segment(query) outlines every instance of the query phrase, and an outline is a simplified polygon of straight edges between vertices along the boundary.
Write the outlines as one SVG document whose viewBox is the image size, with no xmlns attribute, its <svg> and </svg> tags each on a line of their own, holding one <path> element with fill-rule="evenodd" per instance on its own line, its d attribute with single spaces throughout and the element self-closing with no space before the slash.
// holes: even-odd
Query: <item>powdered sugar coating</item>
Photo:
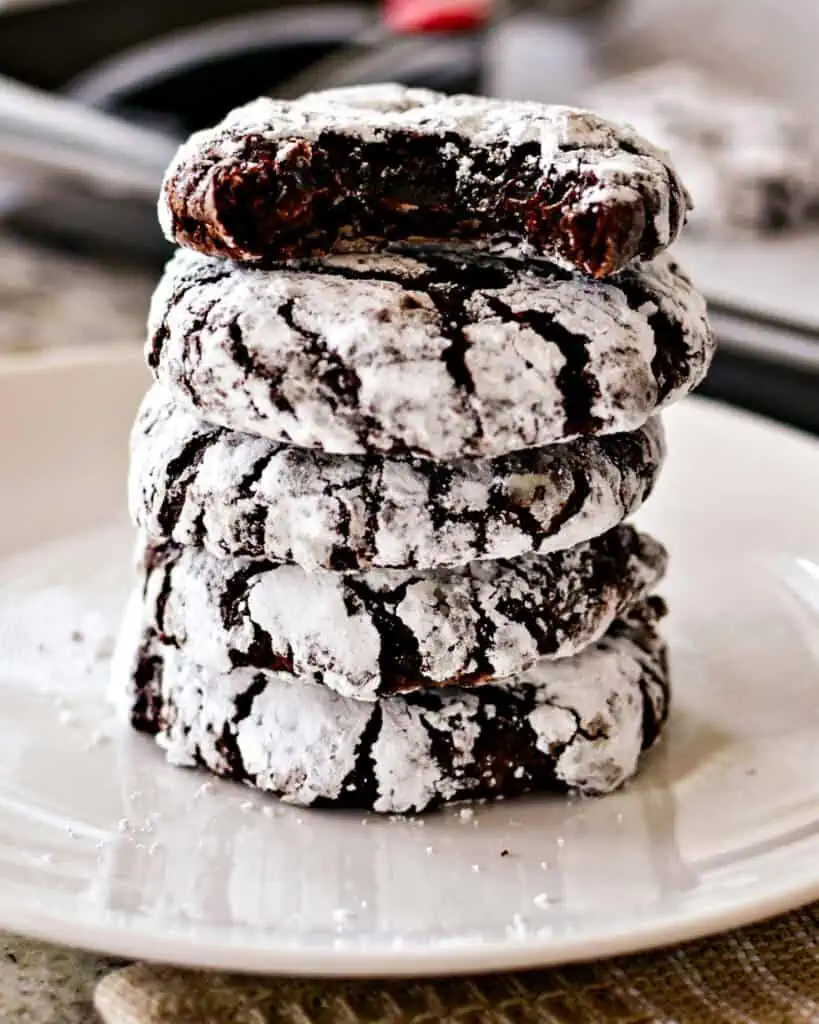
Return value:
<svg viewBox="0 0 819 1024">
<path fill-rule="evenodd" d="M 259 175 L 273 210 L 280 203 L 289 205 L 281 226 L 303 256 L 371 246 L 379 241 L 369 213 L 402 203 L 408 216 L 406 234 L 401 233 L 401 217 L 392 226 L 389 238 L 466 236 L 491 241 L 515 230 L 541 253 L 597 275 L 616 271 L 636 257 L 650 258 L 671 244 L 682 226 L 690 200 L 666 153 L 628 127 L 616 125 L 586 110 L 466 95 L 448 96 L 427 90 L 384 84 L 314 93 L 292 102 L 263 97 L 231 112 L 219 125 L 194 134 L 179 150 L 165 176 L 159 206 L 160 224 L 170 241 L 245 262 L 264 262 L 288 255 L 254 241 L 256 232 L 231 216 L 231 202 Z M 420 159 L 438 175 L 439 189 L 396 190 L 396 176 L 413 177 Z M 416 214 L 429 203 L 433 227 L 444 206 L 465 208 L 436 235 L 422 231 Z M 543 233 L 527 204 L 568 215 Z M 328 218 L 344 207 L 337 229 L 325 237 Z M 322 204 L 321 212 L 312 211 L 314 189 Z M 295 184 L 306 189 L 305 198 L 294 195 Z M 598 225 L 582 237 L 592 219 Z M 402 159 L 415 161 L 415 166 L 401 166 Z"/>
<path fill-rule="evenodd" d="M 155 735 L 173 765 L 207 765 L 213 772 L 277 794 L 291 803 L 362 807 L 385 813 L 417 812 L 440 803 L 466 797 L 509 796 L 532 790 L 572 790 L 590 794 L 610 793 L 635 773 L 641 751 L 655 741 L 668 710 L 668 681 L 664 647 L 652 626 L 656 608 L 641 609 L 633 623 L 615 623 L 609 634 L 577 657 L 556 662 L 540 661 L 519 677 L 469 691 L 451 688 L 380 699 L 376 704 L 346 699 L 319 685 L 295 682 L 285 674 L 238 668 L 221 675 L 198 668 L 180 651 L 164 644 L 139 625 L 139 592 L 131 600 L 136 611 L 122 626 L 111 689 L 123 716 L 138 729 Z"/>
<path fill-rule="evenodd" d="M 588 95 L 588 102 L 607 116 L 631 123 L 668 147 L 696 202 L 691 227 L 699 233 L 718 235 L 736 229 L 767 231 L 798 227 L 819 216 L 819 133 L 809 121 L 789 106 L 729 87 L 703 70 L 670 62 L 599 83 Z"/>
<path fill-rule="evenodd" d="M 296 563 L 307 569 L 432 568 L 461 565 L 477 559 L 509 558 L 567 548 L 608 531 L 637 509 L 653 488 L 665 456 L 664 433 L 658 419 L 632 434 L 587 439 L 487 460 L 478 459 L 436 463 L 409 456 L 340 456 L 296 448 L 210 425 L 173 403 L 158 385 L 145 398 L 133 431 L 129 485 L 132 518 L 153 538 L 206 549 L 216 556 L 262 558 Z"/>
<path fill-rule="evenodd" d="M 666 552 L 658 542 L 623 525 L 598 538 L 568 550 L 510 560 L 474 562 L 459 569 L 418 571 L 386 569 L 344 574 L 257 561 L 216 559 L 201 550 L 148 547 L 145 554 L 143 615 L 146 626 L 185 653 L 185 658 L 219 672 L 242 666 L 286 671 L 301 679 L 321 682 L 345 696 L 371 701 L 381 694 L 453 683 L 475 685 L 522 671 L 543 656 L 569 657 L 601 636 L 616 617 L 651 592 L 665 572 Z"/>
<path fill-rule="evenodd" d="M 202 139 L 213 138 L 216 133 L 243 137 L 260 132 L 283 140 L 282 145 L 291 145 L 294 138 L 314 141 L 327 131 L 353 135 L 364 142 L 382 139 L 392 130 L 405 130 L 437 137 L 452 133 L 476 147 L 538 143 L 541 162 L 546 166 L 562 152 L 599 151 L 623 157 L 637 153 L 661 162 L 669 160 L 666 152 L 638 133 L 632 126 L 613 123 L 591 111 L 560 105 L 549 105 L 533 101 L 513 101 L 469 94 L 449 95 L 422 88 L 405 87 L 396 83 L 380 83 L 311 92 L 292 102 L 261 97 L 229 112 L 219 126 L 196 133 L 181 149 L 200 150 Z M 231 152 L 230 144 L 225 140 L 225 155 Z M 462 173 L 467 177 L 470 169 L 464 166 Z"/>
<path fill-rule="evenodd" d="M 177 402 L 211 422 L 299 446 L 347 455 L 373 451 L 411 453 L 436 459 L 491 457 L 586 435 L 632 431 L 697 385 L 707 372 L 715 345 L 703 299 L 680 268 L 666 258 L 627 270 L 611 280 L 595 282 L 546 263 L 521 263 L 439 250 L 399 254 L 333 257 L 310 267 L 257 271 L 181 251 L 171 260 L 155 294 L 150 312 L 147 357 L 155 375 Z"/>
</svg>

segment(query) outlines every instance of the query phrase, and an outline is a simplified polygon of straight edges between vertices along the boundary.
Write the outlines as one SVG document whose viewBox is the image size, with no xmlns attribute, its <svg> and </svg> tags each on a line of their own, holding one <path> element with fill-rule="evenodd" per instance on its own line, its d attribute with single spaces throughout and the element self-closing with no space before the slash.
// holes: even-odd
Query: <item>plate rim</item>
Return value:
<svg viewBox="0 0 819 1024">
<path fill-rule="evenodd" d="M 111 912 L 108 926 L 59 918 L 60 928 L 51 927 L 45 917 L 21 908 L 15 915 L 0 898 L 0 927 L 23 937 L 118 958 L 177 967 L 265 976 L 285 975 L 298 978 L 361 979 L 444 977 L 538 969 L 648 952 L 721 934 L 774 918 L 819 899 L 819 866 L 815 879 L 768 891 L 758 899 L 676 918 L 667 913 L 626 932 L 612 928 L 596 933 L 594 937 L 562 937 L 557 943 L 538 936 L 494 942 L 460 942 L 417 945 L 402 943 L 389 950 L 371 948 L 367 943 L 358 947 L 301 947 L 273 941 L 269 945 L 218 941 L 223 930 L 210 927 L 192 929 L 145 927 L 139 915 Z"/>
</svg>

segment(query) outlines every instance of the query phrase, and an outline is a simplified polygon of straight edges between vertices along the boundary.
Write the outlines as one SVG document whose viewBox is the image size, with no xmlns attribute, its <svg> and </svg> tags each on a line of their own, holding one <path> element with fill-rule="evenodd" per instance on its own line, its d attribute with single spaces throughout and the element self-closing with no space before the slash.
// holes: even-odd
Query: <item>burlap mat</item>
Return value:
<svg viewBox="0 0 819 1024">
<path fill-rule="evenodd" d="M 106 1024 L 438 1024 L 681 1024 L 784 1024 L 819 1020 L 819 903 L 783 918 L 679 948 L 587 965 L 508 975 L 434 981 L 345 982 L 242 978 L 136 965 L 111 973 L 98 984 L 95 1003 Z"/>
</svg>

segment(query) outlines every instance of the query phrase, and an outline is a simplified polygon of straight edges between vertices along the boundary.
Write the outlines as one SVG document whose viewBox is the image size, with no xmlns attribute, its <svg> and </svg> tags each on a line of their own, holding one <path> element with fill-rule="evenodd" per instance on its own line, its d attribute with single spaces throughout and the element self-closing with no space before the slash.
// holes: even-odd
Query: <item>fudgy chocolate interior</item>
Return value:
<svg viewBox="0 0 819 1024">
<path fill-rule="evenodd" d="M 233 241 L 221 243 L 226 256 L 241 251 L 265 262 L 324 255 L 340 242 L 361 239 L 478 239 L 528 241 L 536 250 L 561 257 L 596 277 L 610 274 L 639 254 L 651 254 L 658 246 L 650 197 L 628 192 L 605 206 L 577 207 L 576 199 L 597 183 L 593 170 L 578 165 L 569 172 L 542 171 L 536 142 L 503 150 L 471 147 L 452 132 L 439 137 L 396 131 L 383 140 L 365 143 L 340 133 L 323 132 L 315 142 L 294 141 L 289 148 L 250 135 L 235 162 L 216 173 L 212 198 L 225 235 Z M 459 177 L 458 170 L 465 157 L 471 164 L 469 174 Z M 672 188 L 672 224 L 680 213 Z M 181 224 L 182 229 L 195 237 L 197 226 Z M 219 239 L 211 236 L 210 242 L 219 249 Z"/>
</svg>

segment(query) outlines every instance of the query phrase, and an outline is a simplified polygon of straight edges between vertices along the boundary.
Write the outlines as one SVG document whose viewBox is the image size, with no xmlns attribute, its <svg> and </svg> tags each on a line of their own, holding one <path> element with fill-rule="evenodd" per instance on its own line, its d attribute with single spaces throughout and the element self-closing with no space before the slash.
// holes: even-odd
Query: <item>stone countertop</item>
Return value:
<svg viewBox="0 0 819 1024">
<path fill-rule="evenodd" d="M 97 980 L 120 962 L 91 954 L 54 947 L 6 935 L 0 935 L 0 1021 L 4 1024 L 98 1024 L 99 1019 L 92 1007 L 93 990 Z"/>
</svg>

